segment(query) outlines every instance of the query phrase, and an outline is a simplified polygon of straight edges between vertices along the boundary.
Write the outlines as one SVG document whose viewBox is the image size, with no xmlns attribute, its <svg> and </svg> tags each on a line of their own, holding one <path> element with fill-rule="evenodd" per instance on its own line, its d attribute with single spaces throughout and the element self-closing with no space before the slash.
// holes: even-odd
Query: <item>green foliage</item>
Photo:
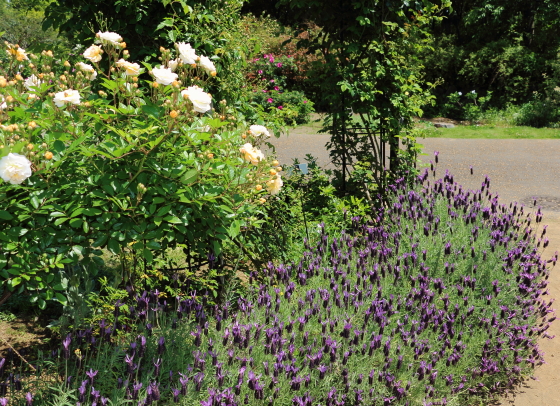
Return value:
<svg viewBox="0 0 560 406">
<path fill-rule="evenodd" d="M 272 116 L 278 117 L 284 124 L 293 126 L 307 123 L 311 120 L 311 115 L 314 111 L 312 102 L 300 91 L 286 91 L 272 90 L 264 92 L 260 90 L 255 89 L 253 94 L 249 94 L 250 101 L 256 103 Z"/>
<path fill-rule="evenodd" d="M 310 119 L 310 115 L 313 111 L 313 104 L 306 96 L 303 92 L 291 90 L 288 84 L 292 82 L 292 78 L 297 74 L 297 66 L 292 56 L 288 55 L 282 55 L 264 54 L 264 56 L 253 59 L 249 65 L 250 71 L 248 75 L 251 80 L 252 94 L 250 91 L 248 97 L 250 102 L 255 102 L 265 110 L 278 117 L 287 125 L 295 125 L 307 123 Z"/>
<path fill-rule="evenodd" d="M 423 88 L 421 77 L 411 68 L 415 65 L 405 56 L 410 47 L 416 47 L 419 53 L 424 45 L 411 39 L 425 36 L 425 27 L 449 2 L 409 2 L 388 3 L 375 0 L 354 1 L 350 7 L 344 2 L 321 1 L 280 0 L 270 12 L 282 22 L 300 30 L 296 35 L 308 30 L 308 25 L 303 22 L 311 20 L 321 29 L 317 36 L 297 36 L 298 46 L 307 49 L 309 53 L 321 55 L 306 74 L 314 83 L 317 89 L 313 92 L 330 115 L 325 122 L 325 128 L 332 136 L 329 146 L 332 159 L 337 168 L 335 175 L 341 188 L 346 191 L 360 191 L 370 204 L 378 204 L 376 194 L 383 194 L 390 180 L 414 171 L 414 163 L 417 150 L 413 135 L 409 133 L 412 115 L 422 115 L 421 106 L 430 101 L 430 94 Z M 352 113 L 360 114 L 362 125 L 359 129 L 353 124 Z M 255 7 L 262 6 L 263 2 L 255 2 Z M 386 160 L 390 162 L 385 172 Z M 415 19 L 416 24 L 411 24 L 411 19 Z"/>
<path fill-rule="evenodd" d="M 478 93 L 474 90 L 463 95 L 462 92 L 451 93 L 447 98 L 447 102 L 441 107 L 443 116 L 453 119 L 464 120 L 474 123 L 480 121 L 484 113 L 487 109 L 492 97 L 492 93 L 488 92 L 487 96 L 483 97 L 479 97 Z"/>
<path fill-rule="evenodd" d="M 85 44 L 93 41 L 96 32 L 103 31 L 117 32 L 126 39 L 128 49 L 132 59 L 157 64 L 159 55 L 157 51 L 160 47 L 171 48 L 175 42 L 187 42 L 213 60 L 217 66 L 218 78 L 208 89 L 217 99 L 227 98 L 231 102 L 236 101 L 244 83 L 243 70 L 246 58 L 250 57 L 256 45 L 254 41 L 247 41 L 243 31 L 239 13 L 242 1 L 236 0 L 225 2 L 217 0 L 196 1 L 192 0 L 164 0 L 150 1 L 128 0 L 117 1 L 97 0 L 59 0 L 51 2 L 46 9 L 44 27 L 56 27 L 75 44 Z"/>
<path fill-rule="evenodd" d="M 364 200 L 354 196 L 340 197 L 331 183 L 332 171 L 319 168 L 314 157 L 307 155 L 306 162 L 308 173 L 304 174 L 295 167 L 299 162 L 295 161 L 293 166 L 284 166 L 284 187 L 280 193 L 268 199 L 263 208 L 262 221 L 257 232 L 240 234 L 240 245 L 244 250 L 246 259 L 250 261 L 250 266 L 247 271 L 251 269 L 262 270 L 268 262 L 288 262 L 293 261 L 300 257 L 305 247 L 302 242 L 306 239 L 312 244 L 318 237 L 318 230 L 320 223 L 323 229 L 334 232 L 349 227 L 351 218 L 355 216 L 368 217 L 369 207 Z"/>
<path fill-rule="evenodd" d="M 0 129 L 0 157 L 8 160 L 10 152 L 26 158 L 32 163 L 33 176 L 8 183 L 10 167 L 2 169 L 0 224 L 3 231 L 0 235 L 0 284 L 5 291 L 29 294 L 29 300 L 43 309 L 51 298 L 69 306 L 81 314 L 84 303 L 83 291 L 72 294 L 72 287 L 80 287 L 79 273 L 87 270 L 92 280 L 101 266 L 104 252 L 120 257 L 122 266 L 115 270 L 111 283 L 116 287 L 124 283 L 134 285 L 141 274 L 161 265 L 161 256 L 169 249 L 179 248 L 185 251 L 189 268 L 206 260 L 210 254 L 220 258 L 224 245 L 237 238 L 241 229 L 252 226 L 251 219 L 261 211 L 258 193 L 253 187 L 256 182 L 265 183 L 270 179 L 264 157 L 252 146 L 243 146 L 245 159 L 252 153 L 252 163 L 246 162 L 240 154 L 241 144 L 251 142 L 257 146 L 264 141 L 254 135 L 245 140 L 241 136 L 247 125 L 236 121 L 237 113 L 223 101 L 214 103 L 214 111 L 204 114 L 194 104 L 192 96 L 184 95 L 178 86 L 165 85 L 128 75 L 118 65 L 104 73 L 102 65 L 94 62 L 101 91 L 93 93 L 89 73 L 68 72 L 50 85 L 44 78 L 55 77 L 47 71 L 54 60 L 50 55 L 42 55 L 32 70 L 36 80 L 43 79 L 33 87 L 17 79 L 6 86 L 6 79 L 14 79 L 18 58 L 24 59 L 24 52 L 9 43 L 12 60 L 4 66 L 2 97 L 6 104 L 1 113 L 4 124 Z M 199 66 L 180 65 L 177 69 L 178 79 L 186 86 L 203 86 L 215 79 Z M 111 65 L 124 55 L 120 47 L 104 43 L 104 58 Z M 167 66 L 172 55 L 165 49 L 161 58 Z M 56 100 L 66 97 L 66 103 Z M 202 111 L 211 109 L 208 103 Z"/>
<path fill-rule="evenodd" d="M 63 38 L 59 38 L 57 32 L 51 28 L 43 32 L 41 25 L 44 15 L 43 9 L 48 3 L 41 0 L 19 1 L 6 1 L 2 0 L 0 3 L 0 32 L 2 41 L 7 41 L 15 44 L 19 44 L 22 48 L 34 51 L 47 48 L 57 50 L 67 48 L 67 43 Z"/>
<path fill-rule="evenodd" d="M 465 94 L 475 88 L 479 94 L 493 93 L 491 105 L 497 108 L 506 108 L 508 103 L 519 105 L 530 101 L 533 97 L 533 92 L 546 93 L 552 88 L 545 78 L 552 79 L 557 83 L 559 77 L 555 66 L 557 62 L 557 53 L 560 41 L 556 33 L 560 18 L 560 6 L 557 1 L 549 0 L 530 2 L 522 0 L 455 0 L 443 19 L 436 22 L 430 28 L 431 36 L 427 38 L 430 47 L 420 54 L 414 53 L 423 62 L 426 79 L 433 82 L 443 78 L 443 86 L 435 91 L 439 108 L 427 112 L 433 115 L 440 115 L 448 95 L 461 91 Z"/>
<path fill-rule="evenodd" d="M 515 118 L 516 124 L 522 126 L 529 126 L 538 128 L 545 127 L 553 127 L 557 128 L 560 124 L 560 109 L 558 104 L 556 101 L 542 98 L 537 95 L 534 99 L 520 106 L 519 111 Z"/>
</svg>

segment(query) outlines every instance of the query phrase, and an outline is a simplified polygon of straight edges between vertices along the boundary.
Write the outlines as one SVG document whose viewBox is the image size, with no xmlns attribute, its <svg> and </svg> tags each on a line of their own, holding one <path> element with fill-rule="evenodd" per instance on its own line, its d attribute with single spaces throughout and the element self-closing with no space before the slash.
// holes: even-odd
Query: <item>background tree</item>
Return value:
<svg viewBox="0 0 560 406">
<path fill-rule="evenodd" d="M 452 0 L 452 7 L 446 11 L 445 18 L 432 22 L 431 33 L 432 47 L 424 51 L 420 57 L 424 62 L 426 79 L 432 81 L 443 78 L 445 83 L 435 91 L 440 106 L 449 94 L 458 91 L 465 93 L 473 90 L 482 95 L 492 92 L 491 105 L 503 109 L 507 103 L 520 104 L 531 100 L 536 92 L 550 97 L 557 83 L 556 68 L 560 39 L 557 34 L 557 28 L 560 21 L 560 3 L 552 0 L 525 1 L 519 0 Z"/>
</svg>

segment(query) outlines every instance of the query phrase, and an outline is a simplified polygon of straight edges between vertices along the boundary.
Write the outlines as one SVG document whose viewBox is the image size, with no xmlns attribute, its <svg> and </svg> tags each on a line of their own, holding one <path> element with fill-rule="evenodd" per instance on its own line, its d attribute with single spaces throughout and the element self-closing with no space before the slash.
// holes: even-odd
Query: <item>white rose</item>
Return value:
<svg viewBox="0 0 560 406">
<path fill-rule="evenodd" d="M 82 62 L 78 62 L 76 65 L 81 71 L 88 72 L 90 73 L 94 71 L 94 68 L 90 65 Z"/>
<path fill-rule="evenodd" d="M 258 165 L 259 161 L 264 159 L 265 158 L 263 153 L 259 150 L 253 147 L 250 143 L 246 143 L 240 148 L 240 152 L 244 155 L 244 159 L 249 162 L 250 162 L 254 165 Z"/>
<path fill-rule="evenodd" d="M 176 60 L 170 60 L 168 64 L 168 68 L 173 72 L 175 72 L 176 69 L 179 64 L 179 59 L 174 59 Z"/>
<path fill-rule="evenodd" d="M 270 137 L 270 134 L 266 127 L 265 127 L 261 125 L 252 125 L 251 124 L 250 129 L 251 134 L 257 137 L 263 135 L 267 136 L 265 137 Z"/>
<path fill-rule="evenodd" d="M 83 55 L 84 57 L 92 62 L 99 62 L 102 58 L 101 53 L 102 55 L 102 50 L 100 46 L 94 45 L 92 45 L 84 51 Z"/>
<path fill-rule="evenodd" d="M 8 155 L 1 158 L 0 161 L 0 176 L 3 180 L 12 184 L 20 184 L 32 175 L 31 163 L 25 156 L 15 153 L 9 153 Z"/>
<path fill-rule="evenodd" d="M 270 180 L 266 182 L 268 192 L 273 195 L 278 194 L 283 185 L 283 182 L 280 175 L 276 175 L 276 177 L 275 178 Z"/>
<path fill-rule="evenodd" d="M 24 81 L 24 86 L 29 90 L 34 90 L 31 88 L 39 87 L 42 83 L 41 79 L 40 81 L 34 74 L 32 75 Z"/>
<path fill-rule="evenodd" d="M 80 70 L 89 74 L 89 80 L 92 81 L 97 77 L 97 73 L 94 68 L 90 65 L 82 62 L 78 62 L 76 65 Z"/>
<path fill-rule="evenodd" d="M 122 37 L 118 34 L 113 32 L 99 32 L 98 31 L 97 36 L 101 41 L 117 46 L 123 41 Z"/>
<path fill-rule="evenodd" d="M 189 43 L 178 43 L 177 45 L 177 49 L 179 53 L 179 56 L 183 63 L 191 65 L 191 64 L 195 64 L 198 57 L 195 52 L 195 51 L 191 46 Z"/>
<path fill-rule="evenodd" d="M 77 90 L 68 89 L 62 92 L 56 93 L 53 100 L 57 107 L 62 107 L 68 104 L 76 104 L 76 105 L 80 104 L 80 96 Z"/>
<path fill-rule="evenodd" d="M 215 66 L 210 59 L 204 56 L 201 56 L 200 59 L 200 65 L 208 74 L 212 74 L 212 72 L 216 73 L 216 70 Z"/>
<path fill-rule="evenodd" d="M 154 68 L 152 71 L 153 74 L 157 83 L 164 85 L 169 85 L 178 78 L 178 75 L 172 72 L 171 69 L 163 68 Z"/>
<path fill-rule="evenodd" d="M 115 64 L 119 67 L 125 69 L 125 72 L 127 76 L 138 76 L 140 73 L 140 65 L 136 63 L 132 63 L 125 60 L 121 59 Z"/>
<path fill-rule="evenodd" d="M 204 113 L 211 110 L 212 99 L 210 95 L 197 86 L 191 86 L 181 92 L 182 98 L 188 98 L 192 102 L 194 111 L 201 113 Z"/>
</svg>

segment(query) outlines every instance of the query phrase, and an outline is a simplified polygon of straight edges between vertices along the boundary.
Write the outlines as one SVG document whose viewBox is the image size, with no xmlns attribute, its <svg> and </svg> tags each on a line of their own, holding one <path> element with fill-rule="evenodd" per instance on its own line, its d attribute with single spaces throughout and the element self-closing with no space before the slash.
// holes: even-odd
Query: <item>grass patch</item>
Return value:
<svg viewBox="0 0 560 406">
<path fill-rule="evenodd" d="M 453 128 L 436 128 L 431 125 L 423 131 L 426 138 L 452 138 L 475 139 L 560 139 L 560 129 L 556 128 L 538 128 L 522 126 L 503 127 L 486 125 L 474 126 L 457 126 Z"/>
<path fill-rule="evenodd" d="M 437 128 L 430 122 L 422 121 L 417 124 L 417 128 L 421 129 L 425 138 L 453 138 L 476 139 L 560 139 L 560 128 L 538 128 L 526 126 L 502 126 L 502 122 L 489 125 L 458 125 L 453 128 Z M 323 117 L 316 113 L 312 116 L 312 121 L 307 124 L 295 127 L 298 134 L 305 134 L 307 131 L 310 135 L 316 134 L 322 129 L 322 121 L 317 121 Z M 359 117 L 355 119 L 356 124 L 360 123 Z"/>
</svg>

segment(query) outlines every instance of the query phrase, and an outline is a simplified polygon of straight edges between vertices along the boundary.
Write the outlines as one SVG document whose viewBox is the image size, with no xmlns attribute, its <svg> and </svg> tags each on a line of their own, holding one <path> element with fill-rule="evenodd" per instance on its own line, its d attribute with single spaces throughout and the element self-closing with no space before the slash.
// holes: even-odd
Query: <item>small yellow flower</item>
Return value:
<svg viewBox="0 0 560 406">
<path fill-rule="evenodd" d="M 261 191 L 263 187 L 261 187 L 263 186 L 259 184 L 258 185 L 257 184 L 255 188 L 257 191 Z"/>
<path fill-rule="evenodd" d="M 44 158 L 48 160 L 51 160 L 53 157 L 53 153 L 49 151 L 48 151 L 44 154 Z"/>
<path fill-rule="evenodd" d="M 278 160 L 274 160 L 272 163 L 273 166 L 278 166 L 279 165 L 279 161 Z"/>
<path fill-rule="evenodd" d="M 36 122 L 32 121 L 28 123 L 28 128 L 31 129 L 35 129 L 37 126 Z"/>
<path fill-rule="evenodd" d="M 119 44 L 122 49 L 126 48 L 127 45 L 126 42 L 122 42 Z"/>
<path fill-rule="evenodd" d="M 16 80 L 19 81 L 23 81 L 23 77 L 19 74 L 16 74 L 15 77 Z"/>
<path fill-rule="evenodd" d="M 277 168 L 276 166 L 276 171 L 279 172 L 280 172 L 284 169 L 280 166 L 278 166 Z"/>
<path fill-rule="evenodd" d="M 270 169 L 269 173 L 271 174 L 269 175 L 276 175 L 277 173 L 275 169 Z"/>
<path fill-rule="evenodd" d="M 169 114 L 170 117 L 174 119 L 178 117 L 179 113 L 175 110 L 172 110 Z"/>
<path fill-rule="evenodd" d="M 214 155 L 213 153 L 208 153 L 207 156 L 209 159 L 213 159 Z"/>
<path fill-rule="evenodd" d="M 264 198 L 260 198 L 259 200 L 261 204 L 262 204 L 266 203 L 266 199 Z"/>
<path fill-rule="evenodd" d="M 34 149 L 34 145 L 31 143 L 27 145 L 27 149 L 31 151 L 32 150 Z"/>
</svg>

